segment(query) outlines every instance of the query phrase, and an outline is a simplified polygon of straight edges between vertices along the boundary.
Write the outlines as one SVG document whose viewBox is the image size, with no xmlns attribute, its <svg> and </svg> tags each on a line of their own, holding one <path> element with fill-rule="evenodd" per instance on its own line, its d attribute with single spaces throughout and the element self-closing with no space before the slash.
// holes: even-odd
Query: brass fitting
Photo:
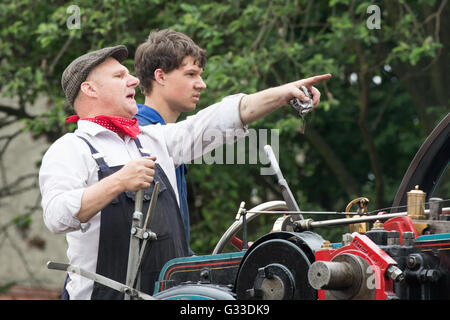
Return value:
<svg viewBox="0 0 450 320">
<path fill-rule="evenodd" d="M 363 215 L 367 213 L 368 211 L 368 207 L 369 199 L 364 197 L 360 197 L 355 199 L 348 203 L 345 210 L 347 212 L 349 212 L 352 206 L 357 203 L 358 207 L 357 212 L 362 213 Z M 368 223 L 362 222 L 364 223 L 359 223 L 351 224 L 349 225 L 350 233 L 356 232 L 362 234 L 366 233 L 369 228 Z M 355 215 L 352 217 L 360 217 L 360 215 Z M 351 216 L 347 215 L 347 219 Z"/>
<path fill-rule="evenodd" d="M 425 220 L 426 218 L 424 213 L 425 207 L 425 201 L 426 193 L 425 193 L 421 190 L 420 190 L 418 185 L 416 185 L 414 189 L 409 192 L 407 192 L 407 210 L 408 214 L 411 218 L 412 219 L 421 220 Z"/>
<path fill-rule="evenodd" d="M 331 242 L 328 240 L 324 240 L 321 246 L 321 248 L 332 248 Z"/>
<path fill-rule="evenodd" d="M 372 230 L 380 230 L 384 229 L 383 224 L 381 221 L 377 220 L 376 220 L 373 225 L 372 228 Z"/>
</svg>

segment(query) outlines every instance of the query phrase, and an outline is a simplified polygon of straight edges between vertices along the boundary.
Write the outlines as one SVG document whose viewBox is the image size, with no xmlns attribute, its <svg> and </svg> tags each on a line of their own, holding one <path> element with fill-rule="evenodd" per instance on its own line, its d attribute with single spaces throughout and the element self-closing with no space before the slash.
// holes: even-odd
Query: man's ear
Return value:
<svg viewBox="0 0 450 320">
<path fill-rule="evenodd" d="M 155 68 L 154 74 L 154 78 L 157 83 L 164 86 L 165 82 L 165 75 L 166 75 L 164 71 L 160 68 L 156 69 Z"/>
<path fill-rule="evenodd" d="M 93 98 L 97 96 L 97 89 L 95 85 L 96 84 L 91 81 L 84 81 L 80 86 L 80 92 L 82 92 L 89 97 L 91 97 Z"/>
</svg>

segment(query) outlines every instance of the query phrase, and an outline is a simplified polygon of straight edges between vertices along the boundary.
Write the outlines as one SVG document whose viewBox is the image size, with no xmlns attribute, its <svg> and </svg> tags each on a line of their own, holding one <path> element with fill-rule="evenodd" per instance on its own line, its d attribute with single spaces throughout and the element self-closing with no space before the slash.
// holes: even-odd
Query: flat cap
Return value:
<svg viewBox="0 0 450 320">
<path fill-rule="evenodd" d="M 83 55 L 74 60 L 64 71 L 61 80 L 62 88 L 69 103 L 73 106 L 75 99 L 77 96 L 80 89 L 81 83 L 85 81 L 88 75 L 93 68 L 105 61 L 108 57 L 112 57 L 121 62 L 127 58 L 128 52 L 127 48 L 123 45 L 119 45 L 112 47 L 108 47 L 93 51 Z"/>
</svg>

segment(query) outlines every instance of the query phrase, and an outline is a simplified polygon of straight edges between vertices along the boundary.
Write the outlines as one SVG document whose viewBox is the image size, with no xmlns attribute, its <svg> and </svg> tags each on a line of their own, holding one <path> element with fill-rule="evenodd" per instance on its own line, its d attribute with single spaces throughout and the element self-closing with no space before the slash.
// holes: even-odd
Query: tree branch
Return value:
<svg viewBox="0 0 450 320">
<path fill-rule="evenodd" d="M 384 196 L 383 173 L 372 135 L 368 127 L 367 121 L 370 102 L 370 75 L 368 71 L 369 65 L 359 42 L 355 42 L 354 46 L 360 62 L 360 70 L 358 78 L 361 87 L 360 104 L 359 102 L 360 110 L 358 124 L 363 137 L 364 143 L 366 147 L 372 169 L 375 176 L 375 201 L 376 207 L 382 207 L 384 203 Z"/>
<path fill-rule="evenodd" d="M 14 116 L 19 119 L 23 119 L 24 118 L 29 119 L 33 119 L 36 117 L 29 115 L 26 111 L 22 109 L 18 109 L 10 106 L 0 105 L 0 112 L 6 113 L 8 115 Z"/>
<path fill-rule="evenodd" d="M 358 183 L 348 171 L 345 166 L 343 162 L 339 159 L 338 155 L 333 151 L 329 145 L 317 132 L 313 127 L 309 127 L 305 130 L 304 134 L 314 147 L 322 156 L 328 166 L 334 174 L 342 187 L 350 198 L 352 198 L 360 194 L 360 189 Z"/>
</svg>

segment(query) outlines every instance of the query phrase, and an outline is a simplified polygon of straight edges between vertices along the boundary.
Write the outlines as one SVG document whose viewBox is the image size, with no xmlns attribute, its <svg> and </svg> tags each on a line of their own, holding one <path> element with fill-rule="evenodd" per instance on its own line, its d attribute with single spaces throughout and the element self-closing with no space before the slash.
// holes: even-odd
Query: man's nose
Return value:
<svg viewBox="0 0 450 320">
<path fill-rule="evenodd" d="M 206 85 L 201 76 L 198 81 L 197 81 L 195 85 L 196 87 L 196 89 L 202 90 L 206 88 Z"/>
<path fill-rule="evenodd" d="M 128 85 L 134 88 L 135 87 L 139 85 L 140 81 L 137 77 L 134 77 L 134 76 L 130 74 L 129 77 Z"/>
</svg>

